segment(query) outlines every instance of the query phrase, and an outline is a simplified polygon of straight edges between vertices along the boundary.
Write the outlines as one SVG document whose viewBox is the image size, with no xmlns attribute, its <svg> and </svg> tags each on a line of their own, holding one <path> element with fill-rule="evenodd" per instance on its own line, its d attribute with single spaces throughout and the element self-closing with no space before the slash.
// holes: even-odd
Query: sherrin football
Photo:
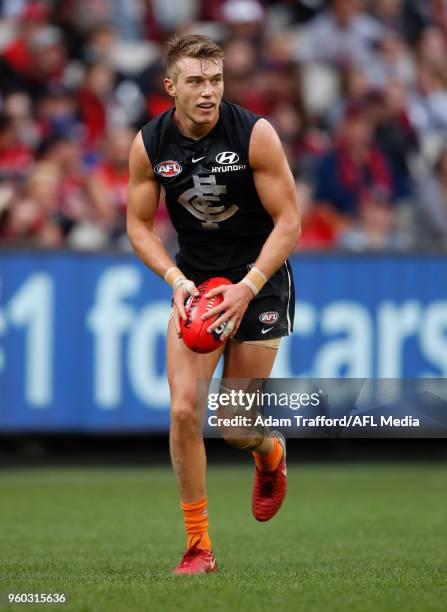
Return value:
<svg viewBox="0 0 447 612">
<path fill-rule="evenodd" d="M 197 288 L 199 292 L 199 296 L 190 296 L 185 303 L 185 309 L 187 318 L 185 321 L 181 319 L 181 328 L 183 340 L 187 347 L 193 351 L 199 353 L 209 353 L 222 346 L 221 335 L 225 328 L 226 323 L 223 323 L 210 334 L 207 330 L 211 324 L 217 320 L 221 313 L 209 319 L 201 320 L 202 315 L 208 312 L 223 301 L 223 296 L 220 294 L 210 298 L 204 297 L 210 290 L 222 285 L 232 285 L 231 281 L 223 277 L 213 277 L 200 284 Z"/>
</svg>

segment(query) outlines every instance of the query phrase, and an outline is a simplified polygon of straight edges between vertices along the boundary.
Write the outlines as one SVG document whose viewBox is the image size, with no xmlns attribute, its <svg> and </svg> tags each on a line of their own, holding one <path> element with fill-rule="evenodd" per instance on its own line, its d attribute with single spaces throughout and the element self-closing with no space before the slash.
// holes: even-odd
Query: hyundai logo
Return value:
<svg viewBox="0 0 447 612">
<path fill-rule="evenodd" d="M 226 151 L 219 153 L 216 157 L 216 161 L 221 164 L 227 165 L 230 164 L 234 164 L 238 162 L 239 160 L 239 155 L 234 152 Z"/>
</svg>

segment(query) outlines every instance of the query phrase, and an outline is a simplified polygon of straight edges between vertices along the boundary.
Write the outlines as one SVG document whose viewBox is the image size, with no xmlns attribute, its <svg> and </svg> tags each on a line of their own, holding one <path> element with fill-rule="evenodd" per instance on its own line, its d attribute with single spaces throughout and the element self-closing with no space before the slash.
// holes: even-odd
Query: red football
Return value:
<svg viewBox="0 0 447 612">
<path fill-rule="evenodd" d="M 185 309 L 187 317 L 186 321 L 181 320 L 182 338 L 187 347 L 198 353 L 208 353 L 213 351 L 223 345 L 220 338 L 225 326 L 225 322 L 210 334 L 207 330 L 208 328 L 220 315 L 220 314 L 205 320 L 201 319 L 202 315 L 222 302 L 223 298 L 221 294 L 215 296 L 211 298 L 206 298 L 205 294 L 211 290 L 221 285 L 232 285 L 231 281 L 222 277 L 214 277 L 205 281 L 198 286 L 199 296 L 190 296 L 185 303 Z"/>
</svg>

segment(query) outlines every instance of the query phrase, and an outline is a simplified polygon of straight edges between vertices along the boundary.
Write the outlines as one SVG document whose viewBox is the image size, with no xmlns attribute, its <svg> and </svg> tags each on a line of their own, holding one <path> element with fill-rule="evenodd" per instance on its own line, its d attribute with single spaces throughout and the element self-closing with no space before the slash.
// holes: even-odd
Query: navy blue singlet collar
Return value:
<svg viewBox="0 0 447 612">
<path fill-rule="evenodd" d="M 170 115 L 170 119 L 171 125 L 178 136 L 191 145 L 202 143 L 209 137 L 213 135 L 220 127 L 222 120 L 222 103 L 219 108 L 219 116 L 218 120 L 215 125 L 210 131 L 199 139 L 195 139 L 185 136 L 180 130 L 175 120 L 174 121 L 175 106 L 171 111 Z"/>
</svg>

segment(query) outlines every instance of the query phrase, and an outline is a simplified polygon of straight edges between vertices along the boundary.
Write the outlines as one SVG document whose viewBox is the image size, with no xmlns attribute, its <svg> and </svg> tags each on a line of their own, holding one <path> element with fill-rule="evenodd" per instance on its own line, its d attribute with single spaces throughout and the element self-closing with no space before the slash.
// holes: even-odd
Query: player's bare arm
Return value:
<svg viewBox="0 0 447 612">
<path fill-rule="evenodd" d="M 156 273 L 162 277 L 168 268 L 175 265 L 156 233 L 154 227 L 154 220 L 159 201 L 160 188 L 154 177 L 151 165 L 145 150 L 140 132 L 136 137 L 131 149 L 129 165 L 130 177 L 128 191 L 127 220 L 127 229 L 129 238 L 136 252 L 141 260 Z"/>
<path fill-rule="evenodd" d="M 140 259 L 151 269 L 166 280 L 166 276 L 169 272 L 178 270 L 175 263 L 167 252 L 154 227 L 155 214 L 159 203 L 160 187 L 154 176 L 152 167 L 144 146 L 141 133 L 136 136 L 131 149 L 129 163 L 130 177 L 128 191 L 127 218 L 127 232 L 132 245 Z M 191 293 L 196 294 L 197 290 L 191 281 L 185 283 L 179 282 L 182 277 L 177 272 L 177 279 L 173 279 L 174 301 L 174 318 L 177 334 L 181 335 L 179 317 L 186 318 L 184 307 L 184 301 L 187 294 Z"/>
<path fill-rule="evenodd" d="M 265 119 L 260 119 L 254 126 L 250 142 L 249 158 L 253 173 L 255 185 L 262 204 L 273 220 L 274 227 L 266 241 L 255 263 L 254 282 L 259 278 L 260 283 L 269 278 L 286 260 L 295 249 L 300 233 L 301 221 L 299 204 L 294 181 L 280 141 L 273 127 Z M 213 330 L 226 320 L 230 320 L 234 323 L 231 336 L 236 333 L 240 322 L 249 303 L 255 294 L 256 286 L 251 289 L 247 283 L 243 281 L 235 285 L 218 287 L 209 293 L 210 297 L 219 293 L 224 295 L 224 301 L 202 318 L 212 318 L 218 311 L 223 313 L 208 329 Z"/>
<path fill-rule="evenodd" d="M 274 223 L 274 228 L 265 243 L 254 265 L 259 269 L 269 278 L 285 261 L 295 251 L 301 228 L 301 216 L 295 183 L 277 133 L 271 125 L 264 119 L 260 119 L 254 126 L 250 144 L 249 156 L 257 192 L 265 209 L 271 217 Z"/>
</svg>

